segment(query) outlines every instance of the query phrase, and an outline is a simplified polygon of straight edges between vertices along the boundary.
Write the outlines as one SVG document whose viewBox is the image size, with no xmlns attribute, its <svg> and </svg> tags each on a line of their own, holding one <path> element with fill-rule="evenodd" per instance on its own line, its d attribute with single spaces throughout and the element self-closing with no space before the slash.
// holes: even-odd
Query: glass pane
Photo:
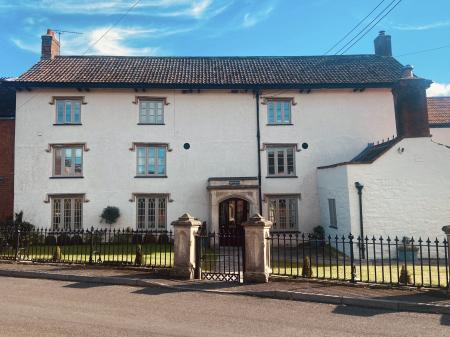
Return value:
<svg viewBox="0 0 450 337">
<path fill-rule="evenodd" d="M 290 123 L 290 102 L 286 101 L 283 103 L 284 107 L 284 123 Z"/>
<path fill-rule="evenodd" d="M 144 229 L 145 227 L 145 198 L 138 198 L 137 201 L 137 228 L 140 229 Z"/>
<path fill-rule="evenodd" d="M 166 149 L 163 147 L 159 147 L 158 150 L 158 174 L 160 175 L 164 175 L 165 173 L 165 153 Z"/>
<path fill-rule="evenodd" d="M 76 149 L 75 150 L 75 174 L 77 174 L 81 175 L 82 173 L 82 149 L 78 148 Z"/>
<path fill-rule="evenodd" d="M 278 222 L 279 228 L 280 229 L 286 229 L 287 215 L 286 203 L 286 199 L 279 199 L 278 202 L 278 216 L 279 224 Z"/>
<path fill-rule="evenodd" d="M 276 213 L 276 201 L 274 200 L 269 200 L 269 213 L 268 211 L 269 217 L 269 222 L 270 220 L 273 224 L 273 228 L 275 229 L 277 228 Z"/>
<path fill-rule="evenodd" d="M 268 167 L 269 175 L 274 175 L 275 173 L 275 156 L 273 151 L 269 151 L 271 152 L 268 152 Z"/>
<path fill-rule="evenodd" d="M 286 154 L 287 152 L 287 166 L 288 172 L 286 172 L 290 175 L 294 174 L 294 153 L 293 149 L 287 149 Z"/>
<path fill-rule="evenodd" d="M 65 104 L 65 122 L 67 123 L 71 123 L 72 121 L 72 116 L 71 118 L 72 112 L 72 105 L 70 101 L 66 101 Z"/>
<path fill-rule="evenodd" d="M 61 200 L 59 199 L 53 199 L 53 206 L 52 225 L 53 229 L 59 229 L 61 224 Z"/>
<path fill-rule="evenodd" d="M 293 199 L 288 199 L 289 205 L 289 228 L 292 229 L 296 228 L 297 226 L 297 203 L 297 199 L 291 198 Z"/>
<path fill-rule="evenodd" d="M 166 228 L 166 199 L 164 198 L 159 198 L 158 205 L 158 228 Z"/>
<path fill-rule="evenodd" d="M 268 101 L 268 122 L 269 124 L 273 124 L 275 123 L 274 112 L 274 102 L 270 101 L 269 103 Z"/>
<path fill-rule="evenodd" d="M 73 123 L 80 123 L 80 118 L 81 102 L 79 101 L 75 101 L 73 102 L 74 114 Z"/>
<path fill-rule="evenodd" d="M 72 162 L 72 150 L 71 148 L 68 148 L 64 149 L 64 175 L 69 175 L 71 174 Z"/>
<path fill-rule="evenodd" d="M 156 172 L 156 160 L 155 156 L 156 148 L 152 147 L 149 147 L 148 150 L 148 164 L 147 173 L 150 175 L 154 175 Z"/>
<path fill-rule="evenodd" d="M 160 124 L 164 123 L 163 112 L 163 102 L 157 102 L 156 119 L 156 123 Z"/>
<path fill-rule="evenodd" d="M 145 171 L 146 155 L 146 150 L 148 150 L 144 147 L 138 147 L 137 150 L 137 174 L 140 175 L 145 175 Z"/>
<path fill-rule="evenodd" d="M 65 123 L 64 122 L 64 102 L 62 101 L 57 101 L 56 103 L 57 115 L 57 119 L 56 123 L 61 124 Z"/>
<path fill-rule="evenodd" d="M 71 217 L 71 208 L 72 204 L 71 199 L 63 199 L 64 203 L 64 229 L 71 229 L 72 220 Z"/>
<path fill-rule="evenodd" d="M 277 117 L 276 119 L 277 123 L 282 123 L 282 106 L 281 102 L 276 102 L 276 109 Z"/>
<path fill-rule="evenodd" d="M 154 228 L 156 227 L 156 202 L 155 198 L 149 198 L 148 201 L 148 227 L 153 229 Z"/>
<path fill-rule="evenodd" d="M 55 148 L 54 151 L 54 156 L 55 160 L 54 165 L 54 175 L 56 176 L 60 176 L 61 174 L 61 168 L 62 160 L 61 156 L 62 154 L 62 150 L 57 148 Z"/>
<path fill-rule="evenodd" d="M 78 198 L 74 200 L 74 213 L 73 228 L 76 230 L 78 230 L 82 228 L 82 199 Z"/>
<path fill-rule="evenodd" d="M 285 172 L 284 152 L 283 150 L 279 150 L 278 152 L 277 150 L 277 173 L 280 174 L 284 174 Z"/>
<path fill-rule="evenodd" d="M 148 102 L 144 101 L 142 101 L 140 102 L 139 121 L 141 123 L 147 123 L 148 121 L 147 117 L 148 109 Z"/>
</svg>

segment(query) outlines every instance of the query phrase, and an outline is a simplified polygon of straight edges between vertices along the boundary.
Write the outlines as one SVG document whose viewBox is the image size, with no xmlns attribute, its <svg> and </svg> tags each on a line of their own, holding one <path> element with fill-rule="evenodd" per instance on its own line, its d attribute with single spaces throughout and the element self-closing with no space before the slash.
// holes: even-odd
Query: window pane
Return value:
<svg viewBox="0 0 450 337">
<path fill-rule="evenodd" d="M 137 228 L 140 229 L 144 229 L 145 227 L 145 198 L 138 198 L 137 201 Z"/>
<path fill-rule="evenodd" d="M 146 155 L 146 150 L 148 150 L 144 147 L 138 147 L 137 150 L 137 174 L 140 175 L 145 175 L 146 169 L 145 171 Z"/>
<path fill-rule="evenodd" d="M 72 105 L 70 101 L 66 101 L 65 104 L 65 122 L 67 123 L 71 123 L 72 121 L 71 114 L 72 116 Z"/>
<path fill-rule="evenodd" d="M 64 211 L 64 229 L 71 229 L 72 222 L 71 215 L 71 208 L 72 204 L 71 199 L 63 199 Z"/>
<path fill-rule="evenodd" d="M 291 198 L 293 199 L 288 199 L 289 207 L 289 218 L 288 220 L 289 224 L 289 228 L 292 229 L 297 228 L 297 213 L 298 215 L 297 206 L 297 199 Z"/>
<path fill-rule="evenodd" d="M 269 201 L 269 210 L 268 215 L 269 213 L 269 222 L 270 220 L 273 224 L 273 228 L 276 229 L 277 227 L 276 210 L 276 201 L 272 199 L 270 200 Z"/>
<path fill-rule="evenodd" d="M 164 198 L 159 198 L 158 205 L 158 228 L 166 228 L 166 199 Z"/>
<path fill-rule="evenodd" d="M 287 174 L 291 175 L 294 174 L 294 153 L 293 149 L 287 149 L 286 154 L 287 152 Z"/>
<path fill-rule="evenodd" d="M 56 123 L 60 124 L 64 123 L 64 101 L 57 101 L 56 103 L 57 115 L 57 119 Z"/>
<path fill-rule="evenodd" d="M 74 114 L 73 123 L 80 123 L 80 118 L 81 102 L 79 101 L 74 101 L 73 104 Z"/>
<path fill-rule="evenodd" d="M 285 101 L 283 102 L 284 110 L 284 123 L 290 123 L 290 103 L 289 101 Z"/>
<path fill-rule="evenodd" d="M 75 150 L 75 174 L 77 175 L 81 175 L 82 173 L 82 149 L 78 148 L 76 149 Z"/>
<path fill-rule="evenodd" d="M 64 175 L 70 175 L 72 171 L 71 169 L 72 167 L 72 150 L 71 148 L 67 148 L 65 149 L 64 150 Z"/>
<path fill-rule="evenodd" d="M 74 212 L 73 229 L 78 230 L 82 228 L 82 199 L 78 198 L 74 200 Z"/>
<path fill-rule="evenodd" d="M 165 155 L 166 149 L 163 147 L 159 147 L 158 150 L 158 174 L 160 175 L 164 175 L 165 173 Z"/>
<path fill-rule="evenodd" d="M 329 213 L 330 221 L 330 225 L 336 227 L 337 225 L 336 207 L 335 203 L 335 199 L 328 199 L 329 207 Z"/>
<path fill-rule="evenodd" d="M 163 102 L 157 102 L 156 107 L 156 118 L 155 122 L 159 124 L 160 124 L 164 123 L 163 112 Z"/>
<path fill-rule="evenodd" d="M 156 202 L 155 198 L 149 198 L 148 201 L 148 227 L 152 229 L 154 229 L 156 226 Z"/>
<path fill-rule="evenodd" d="M 277 119 L 276 117 L 277 123 L 281 123 L 282 121 L 282 109 L 281 111 L 282 105 L 280 101 L 277 101 L 276 103 L 276 107 Z"/>
<path fill-rule="evenodd" d="M 269 175 L 274 175 L 275 173 L 275 156 L 273 151 L 269 151 L 268 154 L 268 165 Z"/>
<path fill-rule="evenodd" d="M 278 221 L 279 219 L 278 228 L 281 229 L 286 229 L 287 216 L 286 199 L 279 199 L 278 202 Z"/>
<path fill-rule="evenodd" d="M 152 147 L 149 147 L 148 150 L 148 164 L 147 173 L 150 175 L 154 175 L 156 172 L 156 160 L 155 156 L 156 148 Z"/>
<path fill-rule="evenodd" d="M 274 103 L 273 101 L 269 101 L 268 104 L 268 122 L 269 124 L 273 124 L 275 123 L 274 112 Z"/>
<path fill-rule="evenodd" d="M 52 225 L 53 229 L 59 229 L 61 224 L 61 200 L 59 199 L 54 199 L 52 200 L 53 204 Z"/>
<path fill-rule="evenodd" d="M 54 161 L 55 159 L 54 166 L 54 174 L 55 176 L 59 176 L 61 175 L 62 153 L 62 149 L 55 148 L 54 151 Z"/>
<path fill-rule="evenodd" d="M 284 152 L 283 150 L 279 150 L 278 152 L 277 150 L 277 173 L 280 174 L 284 174 L 285 172 Z"/>
</svg>

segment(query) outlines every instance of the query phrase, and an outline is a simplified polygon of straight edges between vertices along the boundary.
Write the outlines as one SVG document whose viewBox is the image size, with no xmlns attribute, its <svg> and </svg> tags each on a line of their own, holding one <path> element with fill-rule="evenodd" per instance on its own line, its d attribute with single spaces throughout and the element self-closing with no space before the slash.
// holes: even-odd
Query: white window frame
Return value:
<svg viewBox="0 0 450 337">
<path fill-rule="evenodd" d="M 164 125 L 164 108 L 165 102 L 161 99 L 139 99 L 139 124 L 160 125 Z M 153 109 L 153 114 L 151 114 L 152 107 L 147 106 L 155 103 L 155 107 Z M 144 112 L 144 105 L 147 105 L 145 109 L 145 115 Z"/>
<path fill-rule="evenodd" d="M 330 227 L 335 228 L 337 228 L 338 224 L 337 220 L 336 201 L 334 198 L 329 198 L 328 201 L 329 219 Z"/>
<path fill-rule="evenodd" d="M 65 146 L 53 146 L 53 162 L 52 177 L 83 177 L 83 146 L 73 145 L 69 145 Z M 69 172 L 66 172 L 65 169 L 66 150 L 71 150 L 71 165 L 69 168 Z M 77 158 L 76 154 L 77 150 L 81 151 L 81 172 L 75 172 L 76 164 L 76 158 Z M 60 174 L 57 174 L 56 169 L 57 152 L 61 151 L 60 160 L 60 170 L 61 170 Z"/>
<path fill-rule="evenodd" d="M 267 177 L 296 177 L 296 166 L 295 153 L 296 151 L 295 146 L 275 146 L 267 148 Z M 279 166 L 279 158 L 278 156 L 279 152 L 283 152 L 284 172 L 280 173 Z M 292 172 L 288 174 L 288 151 L 292 151 Z M 270 171 L 270 156 L 273 152 L 274 160 L 274 171 L 272 174 Z"/>
<path fill-rule="evenodd" d="M 136 177 L 167 177 L 167 154 L 168 150 L 167 145 L 155 144 L 141 144 L 136 146 Z M 155 173 L 149 173 L 149 158 L 150 160 L 149 151 L 150 149 L 154 149 L 155 154 L 154 159 Z M 159 155 L 159 149 L 164 149 L 164 154 L 163 163 L 164 171 L 163 173 L 159 173 L 160 160 Z M 140 157 L 140 149 L 145 149 L 145 157 Z M 139 173 L 139 166 L 144 166 L 144 173 Z M 143 164 L 140 164 L 140 158 L 143 158 L 144 160 Z"/>
<path fill-rule="evenodd" d="M 51 218 L 52 230 L 81 230 L 83 227 L 83 206 L 84 198 L 81 196 L 59 196 L 57 197 L 51 197 Z M 55 213 L 58 211 L 59 209 L 59 213 Z"/>
<path fill-rule="evenodd" d="M 168 196 L 159 194 L 146 194 L 144 195 L 135 195 L 136 207 L 136 230 L 167 230 L 167 214 Z M 149 212 L 153 209 L 153 213 Z"/>
<path fill-rule="evenodd" d="M 269 220 L 273 222 L 272 231 L 294 231 L 298 229 L 298 197 L 294 196 L 276 196 L 268 198 L 268 216 Z M 284 203 L 285 207 L 285 214 L 280 213 L 280 205 Z"/>
<path fill-rule="evenodd" d="M 81 124 L 81 111 L 82 99 L 55 99 L 55 124 L 60 125 L 72 125 L 70 124 L 76 125 Z M 63 103 L 63 117 L 61 122 L 58 117 L 59 113 L 58 108 L 59 110 L 60 103 Z M 70 106 L 70 120 L 68 120 L 67 115 L 67 107 Z M 79 120 L 75 121 L 75 113 L 77 107 L 78 109 L 78 119 Z"/>
<path fill-rule="evenodd" d="M 267 99 L 267 125 L 290 125 L 292 116 L 292 99 Z M 287 111 L 285 110 L 287 106 Z"/>
</svg>

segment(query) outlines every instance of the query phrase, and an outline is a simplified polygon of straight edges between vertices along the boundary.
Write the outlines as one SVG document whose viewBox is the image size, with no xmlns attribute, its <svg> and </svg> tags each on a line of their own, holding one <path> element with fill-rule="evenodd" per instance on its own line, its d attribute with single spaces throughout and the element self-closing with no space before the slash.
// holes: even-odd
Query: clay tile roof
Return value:
<svg viewBox="0 0 450 337">
<path fill-rule="evenodd" d="M 450 126 L 450 97 L 427 97 L 428 109 L 428 114 L 429 122 L 430 126 L 443 126 L 447 125 Z"/>
<path fill-rule="evenodd" d="M 401 74 L 402 65 L 395 58 L 372 55 L 340 55 L 338 56 L 248 57 L 138 57 L 96 56 L 60 56 L 50 60 L 41 60 L 16 80 L 16 85 L 40 86 L 64 86 L 89 85 L 89 87 L 150 87 L 186 89 L 191 88 L 251 88 L 325 87 L 350 87 L 355 86 L 389 87 Z"/>
</svg>

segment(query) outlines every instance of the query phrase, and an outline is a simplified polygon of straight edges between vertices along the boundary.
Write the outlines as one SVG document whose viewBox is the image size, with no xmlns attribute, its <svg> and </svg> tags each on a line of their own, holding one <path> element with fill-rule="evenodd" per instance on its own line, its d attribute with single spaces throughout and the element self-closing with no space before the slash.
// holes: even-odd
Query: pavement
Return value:
<svg viewBox="0 0 450 337">
<path fill-rule="evenodd" d="M 121 286 L 87 282 L 77 282 L 5 277 L 0 277 L 0 297 L 2 301 L 2 313 L 0 317 L 0 336 L 5 337 L 15 336 L 38 337 L 42 336 L 99 337 L 134 336 L 196 336 L 201 337 L 220 336 L 328 336 L 339 337 L 362 336 L 398 336 L 419 337 L 449 336 L 450 326 L 450 315 L 442 315 L 406 312 L 395 312 L 381 309 L 361 308 L 350 306 L 292 301 L 283 301 L 275 299 L 191 291 L 181 291 L 158 287 Z"/>
<path fill-rule="evenodd" d="M 403 288 L 403 289 L 342 284 L 332 282 L 279 279 L 274 279 L 270 282 L 265 284 L 245 284 L 218 282 L 201 280 L 183 281 L 170 279 L 152 271 L 135 268 L 116 268 L 96 266 L 20 263 L 0 263 L 0 276 L 41 279 L 111 285 L 120 285 L 163 289 L 180 292 L 199 292 L 219 294 L 242 295 L 265 298 L 313 302 L 389 310 L 445 314 L 450 314 L 450 296 L 446 290 L 421 290 L 414 288 Z"/>
</svg>

